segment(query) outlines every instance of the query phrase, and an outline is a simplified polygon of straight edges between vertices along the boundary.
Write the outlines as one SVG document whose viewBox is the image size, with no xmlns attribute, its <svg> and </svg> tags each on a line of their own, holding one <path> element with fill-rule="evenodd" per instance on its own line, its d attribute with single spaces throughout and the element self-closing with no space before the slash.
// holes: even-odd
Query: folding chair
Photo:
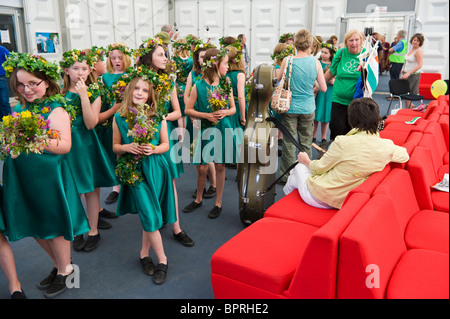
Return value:
<svg viewBox="0 0 450 319">
<path fill-rule="evenodd" d="M 424 96 L 420 95 L 418 95 L 410 94 L 410 88 L 408 80 L 404 79 L 397 79 L 399 80 L 394 79 L 389 81 L 390 98 L 390 102 L 386 115 L 389 115 L 389 112 L 391 107 L 392 101 L 393 101 L 395 97 L 399 98 L 400 104 L 400 108 L 402 108 L 402 99 L 408 100 L 411 101 L 418 101 L 420 100 L 422 104 L 423 102 Z"/>
</svg>

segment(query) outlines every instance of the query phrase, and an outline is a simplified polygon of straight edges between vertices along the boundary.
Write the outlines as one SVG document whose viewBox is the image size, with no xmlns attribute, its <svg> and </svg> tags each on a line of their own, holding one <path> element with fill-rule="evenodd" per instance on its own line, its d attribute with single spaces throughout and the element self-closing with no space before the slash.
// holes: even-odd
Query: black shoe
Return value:
<svg viewBox="0 0 450 319">
<path fill-rule="evenodd" d="M 209 213 L 208 217 L 212 219 L 219 217 L 222 211 L 222 208 L 217 206 L 214 206 L 210 213 Z"/>
<path fill-rule="evenodd" d="M 18 299 L 27 299 L 26 295 L 25 294 L 23 291 L 23 290 L 19 291 L 12 292 L 14 293 L 12 294 L 11 295 L 11 299 L 17 300 Z"/>
<path fill-rule="evenodd" d="M 197 191 L 196 189 L 192 195 L 193 198 L 197 198 Z M 203 192 L 203 197 L 205 195 L 206 191 L 206 189 L 204 189 Z"/>
<path fill-rule="evenodd" d="M 97 228 L 100 229 L 108 229 L 112 228 L 112 225 L 104 220 L 100 218 L 99 217 L 98 222 Z"/>
<path fill-rule="evenodd" d="M 83 249 L 85 252 L 89 252 L 92 251 L 97 248 L 100 238 L 100 233 L 96 234 L 98 235 L 89 236 Z"/>
<path fill-rule="evenodd" d="M 208 190 L 209 191 L 204 192 L 203 196 L 206 200 L 207 199 L 214 197 L 216 194 L 216 187 L 210 186 Z"/>
<path fill-rule="evenodd" d="M 156 268 L 155 272 L 153 276 L 153 280 L 156 284 L 160 285 L 164 283 L 166 280 L 166 276 L 168 268 L 168 265 L 166 264 L 158 264 Z"/>
<path fill-rule="evenodd" d="M 192 202 L 182 210 L 184 211 L 182 212 L 189 213 L 198 208 L 202 206 L 202 202 L 198 203 L 197 203 L 194 201 Z"/>
<path fill-rule="evenodd" d="M 174 233 L 174 236 L 177 240 L 178 241 L 183 245 L 187 247 L 193 247 L 194 245 L 194 241 L 189 237 L 185 231 L 181 231 L 180 233 L 176 235 Z"/>
<path fill-rule="evenodd" d="M 119 194 L 118 192 L 114 191 L 112 191 L 106 199 L 105 202 L 107 204 L 111 204 L 117 201 Z"/>
<path fill-rule="evenodd" d="M 75 236 L 73 242 L 73 248 L 75 251 L 79 251 L 83 249 L 86 243 L 83 237 L 83 235 L 77 235 L 79 236 Z M 55 275 L 56 277 L 56 274 Z"/>
<path fill-rule="evenodd" d="M 48 277 L 47 277 L 42 281 L 38 284 L 38 289 L 43 290 L 45 290 L 49 288 L 52 283 L 55 279 L 57 275 L 57 269 L 58 268 L 54 267 Z"/>
<path fill-rule="evenodd" d="M 116 213 L 110 211 L 104 208 L 103 207 L 102 211 L 99 212 L 99 216 L 102 218 L 113 219 L 119 217 L 116 214 Z"/>
<path fill-rule="evenodd" d="M 45 297 L 49 298 L 53 298 L 59 295 L 64 292 L 67 288 L 66 282 L 67 278 L 75 271 L 73 271 L 68 275 L 57 275 L 55 279 L 47 290 L 45 294 L 44 293 Z"/>
<path fill-rule="evenodd" d="M 148 257 L 141 258 L 140 261 L 142 267 L 145 274 L 149 276 L 153 276 L 155 272 L 156 268 L 156 267 L 151 258 L 147 256 Z"/>
</svg>

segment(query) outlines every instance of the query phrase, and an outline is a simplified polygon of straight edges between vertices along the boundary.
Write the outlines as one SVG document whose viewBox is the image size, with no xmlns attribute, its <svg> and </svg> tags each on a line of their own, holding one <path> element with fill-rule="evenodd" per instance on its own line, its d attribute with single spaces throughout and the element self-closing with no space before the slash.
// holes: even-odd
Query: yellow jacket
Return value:
<svg viewBox="0 0 450 319">
<path fill-rule="evenodd" d="M 380 138 L 379 134 L 370 134 L 353 128 L 349 133 L 344 136 L 338 136 L 331 145 L 329 149 L 320 160 L 315 160 L 310 163 L 309 167 L 312 173 L 311 177 L 307 181 L 307 185 L 311 193 L 319 200 L 333 207 L 340 208 L 349 192 L 361 184 L 373 173 L 383 170 L 386 165 L 391 162 L 402 163 L 409 161 L 409 156 L 405 148 L 396 145 L 390 140 Z"/>
</svg>

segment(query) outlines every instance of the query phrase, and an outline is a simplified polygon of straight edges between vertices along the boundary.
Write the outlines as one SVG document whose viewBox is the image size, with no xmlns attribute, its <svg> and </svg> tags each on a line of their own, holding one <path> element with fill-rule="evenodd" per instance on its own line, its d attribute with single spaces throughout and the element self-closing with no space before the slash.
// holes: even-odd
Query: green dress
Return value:
<svg viewBox="0 0 450 319">
<path fill-rule="evenodd" d="M 112 74 L 106 73 L 98 79 L 98 83 L 100 88 L 100 91 L 102 102 L 100 113 L 102 113 L 112 108 L 115 102 L 111 90 L 112 85 L 119 79 L 122 74 Z M 112 140 L 113 132 L 112 125 L 113 115 L 110 118 L 96 126 L 96 131 L 98 138 L 102 144 L 114 168 L 117 163 L 117 155 L 113 152 L 112 147 Z"/>
<path fill-rule="evenodd" d="M 187 78 L 193 67 L 193 61 L 192 57 L 185 59 L 178 57 L 173 57 L 174 62 L 175 61 L 177 69 L 177 78 L 176 82 L 178 99 L 182 116 L 183 118 L 185 115 L 184 91 L 185 92 Z"/>
<path fill-rule="evenodd" d="M 240 127 L 245 130 L 245 124 L 244 126 L 240 124 L 241 113 L 238 101 L 238 92 L 237 81 L 238 83 L 237 77 L 239 73 L 243 73 L 240 71 L 232 71 L 227 73 L 227 76 L 230 80 L 232 85 L 233 91 L 233 95 L 235 103 L 236 109 L 236 113 L 232 116 L 234 119 L 233 124 L 234 124 L 236 128 Z M 245 108 L 246 114 L 248 110 L 247 95 L 248 95 L 246 91 L 245 92 L 245 97 L 246 103 Z M 246 115 L 245 113 L 245 117 L 246 119 Z"/>
<path fill-rule="evenodd" d="M 50 239 L 62 236 L 67 240 L 72 241 L 76 235 L 84 234 L 90 230 L 89 224 L 79 196 L 73 175 L 66 155 L 57 155 L 44 151 L 44 154 L 32 154 L 28 155 L 22 154 L 15 159 L 7 156 L 3 168 L 3 211 L 6 227 L 5 234 L 11 242 L 27 237 L 42 239 Z M 37 106 L 48 106 L 52 110 L 63 105 L 56 102 L 44 103 Z M 14 111 L 18 112 L 24 111 L 19 103 Z M 25 109 L 30 110 L 35 105 L 28 103 Z M 42 114 L 46 120 L 50 113 Z"/>
<path fill-rule="evenodd" d="M 174 139 L 171 138 L 171 134 L 173 131 L 174 136 L 179 136 L 174 132 L 178 127 L 178 121 L 167 121 L 167 127 L 169 138 L 169 151 L 163 154 L 166 158 L 173 178 L 179 178 L 184 172 L 183 164 L 182 159 L 180 154 L 175 151 L 178 149 L 174 148 L 175 143 L 179 143 L 178 138 Z M 170 113 L 170 112 L 174 112 L 173 111 L 170 100 L 165 105 L 166 110 Z"/>
<path fill-rule="evenodd" d="M 194 136 L 193 138 L 196 142 L 194 146 L 194 152 L 193 165 L 205 165 L 212 162 L 219 164 L 237 164 L 239 160 L 239 156 L 235 139 L 232 133 L 234 128 L 230 120 L 232 118 L 227 116 L 218 121 L 216 125 L 205 119 L 201 119 L 201 131 L 199 132 L 199 136 Z M 208 90 L 213 90 L 215 87 L 206 83 L 204 79 L 202 79 L 196 82 L 197 96 L 197 102 L 194 108 L 196 111 L 206 113 L 212 113 L 212 109 L 208 101 Z"/>
<path fill-rule="evenodd" d="M 193 140 L 194 129 L 193 128 L 193 124 L 189 116 L 186 116 L 186 129 L 189 134 L 189 138 L 190 138 L 189 144 L 192 144 Z M 191 71 L 192 82 L 191 91 L 196 82 L 200 80 L 202 76 L 202 74 L 197 74 L 193 71 Z"/>
<path fill-rule="evenodd" d="M 333 93 L 333 86 L 327 82 L 327 91 L 323 92 L 319 91 L 316 96 L 315 101 L 316 102 L 315 121 L 323 123 L 329 123 L 331 116 L 331 109 Z M 330 64 L 327 64 L 320 61 L 322 68 L 325 72 L 330 66 Z"/>
<path fill-rule="evenodd" d="M 158 230 L 163 226 L 163 223 L 170 224 L 176 222 L 175 199 L 172 178 L 166 158 L 163 154 L 156 154 L 145 157 L 141 162 L 141 170 L 144 180 L 136 186 L 122 185 L 118 200 L 116 214 L 120 216 L 130 213 L 139 215 L 144 231 L 151 232 Z M 116 113 L 115 118 L 117 124 L 124 144 L 128 144 L 133 142 L 132 138 L 127 136 L 128 130 L 128 125 L 125 118 Z M 151 143 L 158 146 L 160 137 L 159 130 L 154 139 Z"/>
<path fill-rule="evenodd" d="M 95 130 L 88 130 L 84 123 L 81 108 L 81 103 L 78 93 L 68 92 L 65 96 L 68 104 L 71 104 L 78 109 L 76 118 L 72 123 L 72 146 L 71 150 L 67 155 L 68 160 L 74 175 L 79 194 L 83 194 L 91 192 L 97 188 L 110 187 L 118 185 L 118 181 L 114 172 L 115 168 L 112 163 L 98 137 Z M 98 95 L 94 93 L 90 98 L 92 103 Z"/>
</svg>

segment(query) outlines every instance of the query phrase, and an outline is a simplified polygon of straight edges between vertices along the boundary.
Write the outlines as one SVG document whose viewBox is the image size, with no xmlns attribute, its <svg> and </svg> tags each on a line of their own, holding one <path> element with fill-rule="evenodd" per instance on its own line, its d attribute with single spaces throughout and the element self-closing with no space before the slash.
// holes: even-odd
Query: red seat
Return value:
<svg viewBox="0 0 450 319">
<path fill-rule="evenodd" d="M 384 194 L 374 194 L 370 201 L 359 212 L 341 236 L 340 243 L 337 289 L 337 298 L 378 299 L 388 298 L 393 299 L 414 298 L 449 299 L 449 261 L 448 254 L 424 249 L 415 249 L 407 250 L 399 220 L 392 199 Z M 404 172 L 404 170 L 395 170 Z"/>
<path fill-rule="evenodd" d="M 220 299 L 251 298 L 335 298 L 336 281 L 339 237 L 349 223 L 368 200 L 370 196 L 361 193 L 352 195 L 340 210 L 322 227 L 317 227 L 309 224 L 276 217 L 270 217 L 266 216 L 254 223 L 227 242 L 214 253 L 211 260 L 211 278 L 215 297 Z"/>
<path fill-rule="evenodd" d="M 382 183 L 377 187 L 373 195 L 380 194 L 385 195 L 392 200 L 396 215 L 408 249 L 416 248 L 420 248 L 449 253 L 449 215 L 448 213 L 431 210 L 421 210 L 416 198 L 411 178 L 407 170 L 393 169 Z"/>
</svg>

